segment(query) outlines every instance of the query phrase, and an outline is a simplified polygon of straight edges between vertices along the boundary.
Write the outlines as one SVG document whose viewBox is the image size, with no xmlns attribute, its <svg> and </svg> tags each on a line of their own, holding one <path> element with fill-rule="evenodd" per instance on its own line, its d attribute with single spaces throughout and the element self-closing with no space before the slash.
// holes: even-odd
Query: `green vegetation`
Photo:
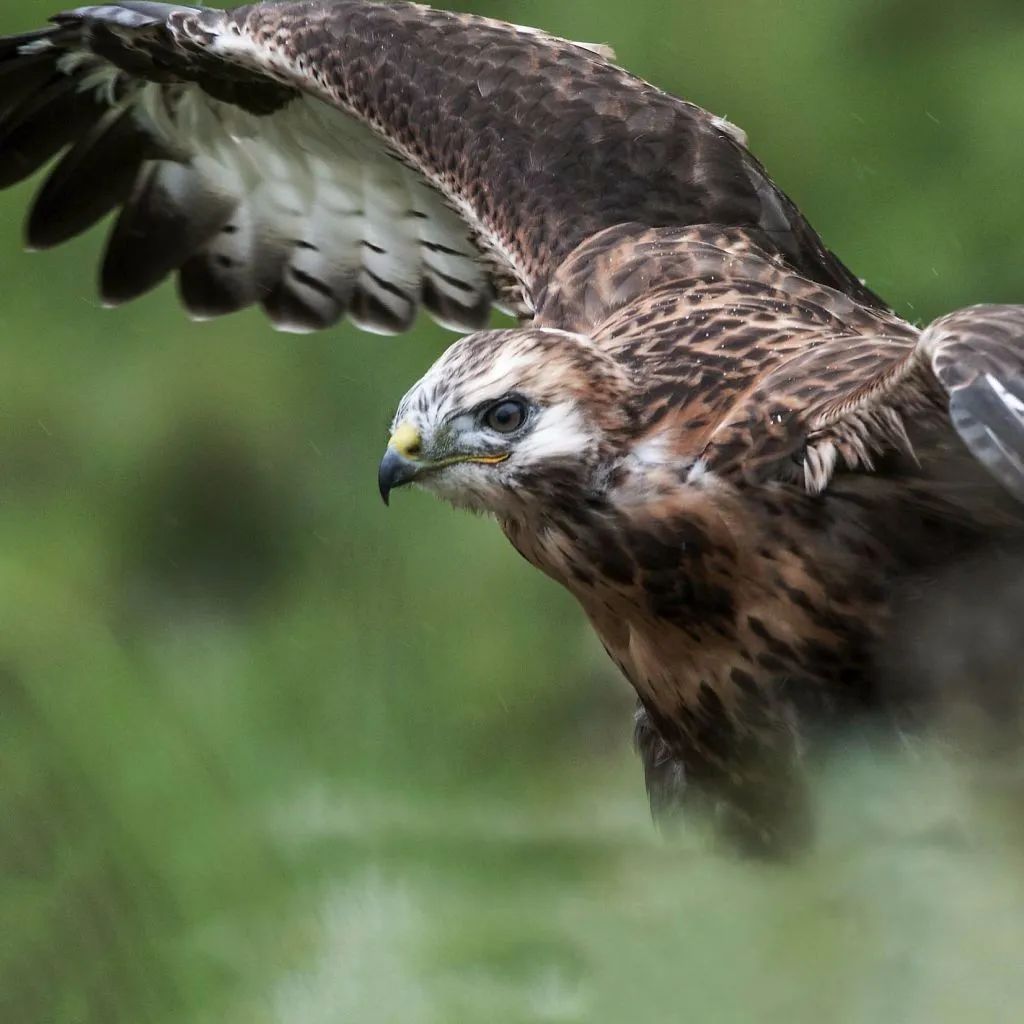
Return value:
<svg viewBox="0 0 1024 1024">
<path fill-rule="evenodd" d="M 386 511 L 375 492 L 375 471 L 393 404 L 451 338 L 426 322 L 408 339 L 368 338 L 347 326 L 320 338 L 277 335 L 256 314 L 189 326 L 168 288 L 118 313 L 99 309 L 91 285 L 100 233 L 41 257 L 21 254 L 18 226 L 32 187 L 0 195 L 0 850 L 0 1021 L 12 1024 L 518 1024 L 528 1022 L 1017 1022 L 1024 997 L 1024 854 L 1019 789 L 918 746 L 899 753 L 852 749 L 830 765 L 820 783 L 822 842 L 801 865 L 754 867 L 711 852 L 701 833 L 664 842 L 649 825 L 639 766 L 629 750 L 629 696 L 566 595 L 522 563 L 493 526 L 404 491 Z M 738 122 L 755 151 L 846 261 L 909 316 L 923 320 L 974 301 L 1023 301 L 1021 226 L 1024 222 L 1024 25 L 1017 0 L 939 11 L 925 0 L 552 3 L 485 0 L 464 6 L 577 38 L 612 42 L 625 66 Z M 4 0 L 0 32 L 29 28 L 50 10 L 45 2 Z"/>
</svg>

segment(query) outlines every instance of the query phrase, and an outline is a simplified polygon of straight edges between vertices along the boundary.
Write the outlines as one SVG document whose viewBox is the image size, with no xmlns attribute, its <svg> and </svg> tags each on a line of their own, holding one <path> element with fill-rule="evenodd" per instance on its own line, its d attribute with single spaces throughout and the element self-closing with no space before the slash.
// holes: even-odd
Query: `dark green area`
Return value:
<svg viewBox="0 0 1024 1024">
<path fill-rule="evenodd" d="M 276 334 L 255 314 L 190 326 L 167 289 L 117 313 L 99 309 L 92 286 L 100 233 L 41 257 L 21 254 L 18 227 L 32 186 L 0 196 L 0 960 L 0 1022 L 14 1024 L 554 1022 L 1017 1022 L 1024 997 L 1024 860 L 1019 799 L 991 797 L 992 780 L 918 746 L 899 756 L 850 751 L 821 779 L 822 845 L 800 866 L 756 868 L 710 853 L 699 833 L 665 844 L 649 825 L 639 769 L 629 750 L 629 698 L 569 598 L 519 560 L 492 525 L 406 492 L 384 511 L 373 478 L 393 405 L 451 338 L 425 321 L 409 338 L 379 339 L 347 327 L 307 339 Z M 920 0 L 644 0 L 563 4 L 485 0 L 463 7 L 614 46 L 623 65 L 743 126 L 756 153 L 849 265 L 909 317 L 924 320 L 973 301 L 1023 301 L 1024 13 L 1018 0 L 945 7 Z M 51 12 L 44 2 L 4 0 L 0 32 L 27 29 Z"/>
</svg>

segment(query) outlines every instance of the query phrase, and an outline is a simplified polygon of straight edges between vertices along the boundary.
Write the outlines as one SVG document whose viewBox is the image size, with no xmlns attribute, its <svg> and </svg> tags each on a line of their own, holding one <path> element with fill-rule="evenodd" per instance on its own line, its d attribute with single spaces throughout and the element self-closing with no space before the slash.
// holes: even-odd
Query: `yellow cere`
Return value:
<svg viewBox="0 0 1024 1024">
<path fill-rule="evenodd" d="M 419 454 L 421 449 L 421 438 L 417 429 L 411 424 L 403 421 L 394 431 L 387 446 L 406 458 L 412 458 Z"/>
</svg>

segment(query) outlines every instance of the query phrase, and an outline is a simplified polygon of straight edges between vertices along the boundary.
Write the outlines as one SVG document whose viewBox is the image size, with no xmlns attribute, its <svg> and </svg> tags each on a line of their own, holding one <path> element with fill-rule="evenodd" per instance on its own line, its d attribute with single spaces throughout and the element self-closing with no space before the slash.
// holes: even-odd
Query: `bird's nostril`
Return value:
<svg viewBox="0 0 1024 1024">
<path fill-rule="evenodd" d="M 403 422 L 396 427 L 389 441 L 389 447 L 397 451 L 405 458 L 414 458 L 422 452 L 422 439 L 418 430 L 408 422 Z"/>
</svg>

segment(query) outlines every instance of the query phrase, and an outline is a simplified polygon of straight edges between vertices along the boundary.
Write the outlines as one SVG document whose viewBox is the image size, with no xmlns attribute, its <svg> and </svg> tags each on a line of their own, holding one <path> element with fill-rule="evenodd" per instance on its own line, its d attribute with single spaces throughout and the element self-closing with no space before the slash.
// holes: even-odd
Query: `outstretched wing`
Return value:
<svg viewBox="0 0 1024 1024">
<path fill-rule="evenodd" d="M 871 430 L 874 421 L 894 424 L 888 432 L 895 441 L 905 431 L 912 439 L 918 417 L 930 418 L 937 406 L 948 418 L 970 452 L 1018 500 L 1024 501 L 1024 306 L 978 304 L 942 317 L 923 331 L 915 348 L 894 365 L 886 368 L 848 394 L 835 397 L 815 412 L 809 444 L 820 449 L 832 444 L 847 462 L 853 453 L 844 452 L 840 438 L 849 432 L 849 423 L 860 423 L 857 432 L 870 444 L 876 436 L 883 445 L 886 431 Z"/>
<path fill-rule="evenodd" d="M 876 460 L 894 452 L 922 462 L 949 455 L 944 433 L 951 424 L 970 453 L 1018 500 L 1024 501 L 1024 306 L 978 305 L 940 318 L 915 339 L 843 332 L 818 338 L 765 374 L 713 433 L 703 455 L 711 469 L 728 465 L 748 476 L 780 476 L 797 471 L 810 491 L 825 489 L 837 468 L 871 469 Z M 750 438 L 745 450 L 735 444 L 739 438 Z"/>
<path fill-rule="evenodd" d="M 887 311 L 868 308 L 838 291 L 797 274 L 783 259 L 760 248 L 749 231 L 708 226 L 661 230 L 623 224 L 593 237 L 566 261 L 549 283 L 539 317 L 585 334 L 633 374 L 637 398 L 633 419 L 640 426 L 636 450 L 666 465 L 710 470 L 718 475 L 751 481 L 800 480 L 811 492 L 824 490 L 838 467 L 871 469 L 883 455 L 946 459 L 955 446 L 951 425 L 974 457 L 1012 493 L 1024 501 L 1024 306 L 976 306 L 945 316 L 921 332 Z"/>
<path fill-rule="evenodd" d="M 730 125 L 612 66 L 605 51 L 490 20 L 430 10 L 417 4 L 345 0 L 257 4 L 231 11 L 127 0 L 61 14 L 50 29 L 0 40 L 0 188 L 24 178 L 63 152 L 30 212 L 27 240 L 36 249 L 56 245 L 118 210 L 101 271 L 101 294 L 111 305 L 133 299 L 176 272 L 183 303 L 194 316 L 207 318 L 259 303 L 280 328 L 304 330 L 326 327 L 347 314 L 367 328 L 399 332 L 410 325 L 421 303 L 443 323 L 465 330 L 485 323 L 492 298 L 523 317 L 531 315 L 549 274 L 576 245 L 603 228 L 632 219 L 647 224 L 743 224 L 802 273 L 873 303 L 874 299 L 822 244 L 790 201 L 774 187 Z"/>
<path fill-rule="evenodd" d="M 195 318 L 206 319 L 259 303 L 277 327 L 296 331 L 327 327 L 346 314 L 362 327 L 383 333 L 409 328 L 421 303 L 442 323 L 461 330 L 478 328 L 488 320 L 496 275 L 517 279 L 509 263 L 488 266 L 468 224 L 421 174 L 400 162 L 367 125 L 300 91 L 302 71 L 278 75 L 274 50 L 249 42 L 265 69 L 247 72 L 212 54 L 219 48 L 245 46 L 245 35 L 232 31 L 224 13 L 142 3 L 86 8 L 57 18 L 57 28 L 0 42 L 0 186 L 11 186 L 65 150 L 36 198 L 27 222 L 27 244 L 36 249 L 52 247 L 80 233 L 114 209 L 119 209 L 100 270 L 100 295 L 111 306 L 136 298 L 177 271 L 181 301 Z M 279 28 L 286 47 L 294 19 L 282 9 Z"/>
</svg>

